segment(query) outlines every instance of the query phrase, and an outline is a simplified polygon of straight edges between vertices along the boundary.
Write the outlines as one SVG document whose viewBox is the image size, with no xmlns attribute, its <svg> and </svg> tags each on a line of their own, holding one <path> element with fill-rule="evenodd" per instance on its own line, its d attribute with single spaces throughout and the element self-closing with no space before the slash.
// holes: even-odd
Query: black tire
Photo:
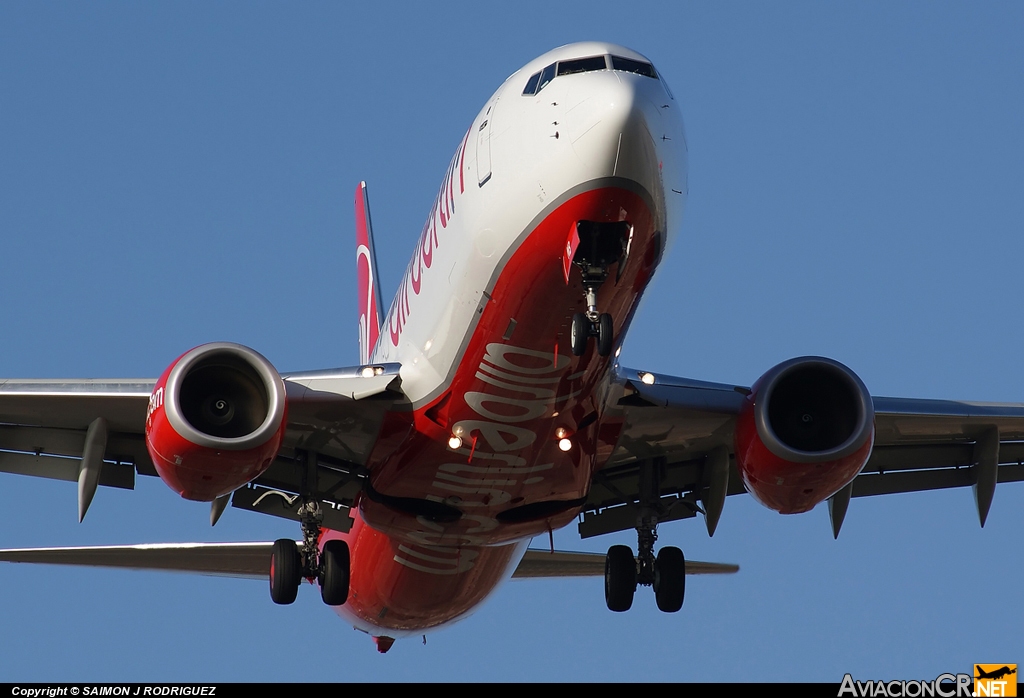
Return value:
<svg viewBox="0 0 1024 698">
<path fill-rule="evenodd" d="M 572 318 L 570 333 L 571 352 L 576 356 L 581 356 L 585 353 L 590 334 L 590 321 L 584 313 L 575 313 Z"/>
<path fill-rule="evenodd" d="M 606 313 L 599 315 L 598 324 L 598 335 L 597 340 L 598 354 L 603 357 L 611 354 L 613 343 L 613 327 L 611 315 Z"/>
<path fill-rule="evenodd" d="M 609 610 L 616 612 L 623 612 L 630 609 L 637 586 L 636 573 L 636 561 L 631 549 L 627 546 L 618 545 L 610 547 L 606 557 L 605 576 L 605 589 L 606 603 Z"/>
<path fill-rule="evenodd" d="M 679 611 L 683 605 L 685 590 L 685 560 L 682 551 L 675 547 L 664 547 L 659 551 L 655 563 L 655 574 L 654 589 L 658 608 L 662 611 L 672 613 Z"/>
<path fill-rule="evenodd" d="M 350 555 L 347 543 L 341 540 L 334 539 L 326 542 L 321 553 L 321 561 L 320 580 L 322 598 L 325 604 L 332 606 L 341 606 L 347 601 L 349 591 L 350 573 Z"/>
<path fill-rule="evenodd" d="M 273 544 L 269 574 L 271 598 L 276 604 L 285 605 L 293 603 L 296 599 L 299 585 L 301 581 L 301 559 L 295 541 L 288 539 L 279 539 Z"/>
</svg>

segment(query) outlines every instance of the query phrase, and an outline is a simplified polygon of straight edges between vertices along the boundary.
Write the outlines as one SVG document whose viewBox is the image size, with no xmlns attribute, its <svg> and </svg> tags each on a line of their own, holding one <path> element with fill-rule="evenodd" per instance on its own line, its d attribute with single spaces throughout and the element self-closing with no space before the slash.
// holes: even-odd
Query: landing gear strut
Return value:
<svg viewBox="0 0 1024 698">
<path fill-rule="evenodd" d="M 685 561 L 682 551 L 675 547 L 663 547 L 655 557 L 654 549 L 657 538 L 657 507 L 659 496 L 659 476 L 663 458 L 642 463 L 640 474 L 640 514 L 637 521 L 638 553 L 635 558 L 627 546 L 617 545 L 610 548 L 606 557 L 605 578 L 605 589 L 606 601 L 609 610 L 620 612 L 628 610 L 631 606 L 634 594 L 638 585 L 653 587 L 658 608 L 664 612 L 678 612 L 683 605 L 685 591 Z"/>
<path fill-rule="evenodd" d="M 288 539 L 279 539 L 273 544 L 269 576 L 271 596 L 275 603 L 285 605 L 293 603 L 297 596 L 297 590 L 303 578 L 319 581 L 323 602 L 332 606 L 342 605 L 347 601 L 350 578 L 350 553 L 346 541 L 333 539 L 326 542 L 321 553 L 319 546 L 323 517 L 318 500 L 311 496 L 303 496 L 298 511 L 303 537 L 301 543 Z M 315 454 L 308 454 L 307 458 L 315 474 Z"/>
</svg>

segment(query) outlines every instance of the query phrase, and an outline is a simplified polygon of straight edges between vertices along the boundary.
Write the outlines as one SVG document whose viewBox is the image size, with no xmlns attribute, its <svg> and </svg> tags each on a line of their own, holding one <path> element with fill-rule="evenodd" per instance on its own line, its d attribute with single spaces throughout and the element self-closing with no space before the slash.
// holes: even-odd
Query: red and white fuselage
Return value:
<svg viewBox="0 0 1024 698">
<path fill-rule="evenodd" d="M 686 199 L 686 146 L 680 109 L 662 79 L 629 69 L 648 60 L 623 47 L 602 43 L 581 43 L 558 48 L 534 60 L 508 78 L 483 107 L 458 146 L 370 357 L 372 363 L 399 362 L 406 407 L 388 414 L 368 462 L 370 482 L 350 532 L 324 534 L 349 541 L 352 567 L 349 601 L 337 611 L 363 631 L 393 637 L 420 632 L 466 616 L 515 569 L 531 537 L 565 525 L 577 515 L 587 495 L 592 476 L 617 445 L 621 425 L 603 413 L 614 355 L 600 358 L 592 343 L 584 356 L 573 356 L 569 335 L 571 317 L 587 309 L 580 271 L 572 266 L 572 237 L 578 221 L 630 224 L 627 253 L 598 291 L 598 308 L 613 317 L 615 346 L 619 346 L 644 290 L 680 222 Z M 596 62 L 567 63 L 586 58 L 605 58 L 604 69 Z"/>
</svg>

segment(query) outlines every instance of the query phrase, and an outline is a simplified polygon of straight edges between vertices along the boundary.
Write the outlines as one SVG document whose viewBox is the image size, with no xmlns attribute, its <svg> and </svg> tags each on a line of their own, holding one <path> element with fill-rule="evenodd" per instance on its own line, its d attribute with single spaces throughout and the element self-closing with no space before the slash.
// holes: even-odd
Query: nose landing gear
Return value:
<svg viewBox="0 0 1024 698">
<path fill-rule="evenodd" d="M 580 241 L 571 262 L 581 271 L 587 306 L 586 313 L 576 313 L 572 318 L 570 342 L 573 355 L 580 356 L 584 355 L 590 337 L 596 337 L 598 354 L 603 357 L 610 355 L 613 347 L 614 333 L 612 318 L 609 313 L 599 313 L 597 306 L 597 291 L 608 277 L 610 265 L 617 263 L 619 277 L 627 259 L 632 228 L 628 222 L 601 223 L 590 221 L 577 221 L 575 231 Z"/>
<path fill-rule="evenodd" d="M 572 319 L 570 341 L 573 354 L 580 357 L 585 353 L 589 337 L 597 337 L 597 348 L 599 356 L 607 356 L 611 353 L 613 344 L 613 327 L 611 315 L 607 313 L 597 314 L 595 309 L 596 321 L 592 320 L 589 313 L 576 313 Z"/>
</svg>

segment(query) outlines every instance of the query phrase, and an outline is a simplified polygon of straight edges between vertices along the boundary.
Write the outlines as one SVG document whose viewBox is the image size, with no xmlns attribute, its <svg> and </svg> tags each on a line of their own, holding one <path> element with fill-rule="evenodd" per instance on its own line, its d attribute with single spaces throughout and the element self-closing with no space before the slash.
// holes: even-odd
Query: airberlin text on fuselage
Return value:
<svg viewBox="0 0 1024 698">
<path fill-rule="evenodd" d="M 574 394 L 558 396 L 556 390 L 570 361 L 568 356 L 497 343 L 490 343 L 474 377 L 485 384 L 480 391 L 467 391 L 462 398 L 480 419 L 463 419 L 453 424 L 452 431 L 462 439 L 463 446 L 452 451 L 467 459 L 439 464 L 432 485 L 435 491 L 425 497 L 430 500 L 455 505 L 464 512 L 459 523 L 462 528 L 454 531 L 422 517 L 417 517 L 422 530 L 410 534 L 416 545 L 401 545 L 394 561 L 419 571 L 440 575 L 458 574 L 472 568 L 476 553 L 463 547 L 487 544 L 485 534 L 500 524 L 487 510 L 507 504 L 513 498 L 507 489 L 518 484 L 535 485 L 544 480 L 540 473 L 555 467 L 553 463 L 533 464 L 518 453 L 528 453 L 539 435 L 529 425 L 546 416 L 556 403 L 571 398 Z"/>
<path fill-rule="evenodd" d="M 444 230 L 451 221 L 455 211 L 455 175 L 458 170 L 458 184 L 460 196 L 465 191 L 463 169 L 465 149 L 469 136 L 469 131 L 453 157 L 422 232 L 412 259 L 397 292 L 385 323 L 388 328 L 392 345 L 397 348 L 401 334 L 411 310 L 410 305 L 410 292 L 415 296 L 419 295 L 422 287 L 424 271 L 432 266 L 434 252 L 439 246 L 437 224 Z"/>
</svg>

